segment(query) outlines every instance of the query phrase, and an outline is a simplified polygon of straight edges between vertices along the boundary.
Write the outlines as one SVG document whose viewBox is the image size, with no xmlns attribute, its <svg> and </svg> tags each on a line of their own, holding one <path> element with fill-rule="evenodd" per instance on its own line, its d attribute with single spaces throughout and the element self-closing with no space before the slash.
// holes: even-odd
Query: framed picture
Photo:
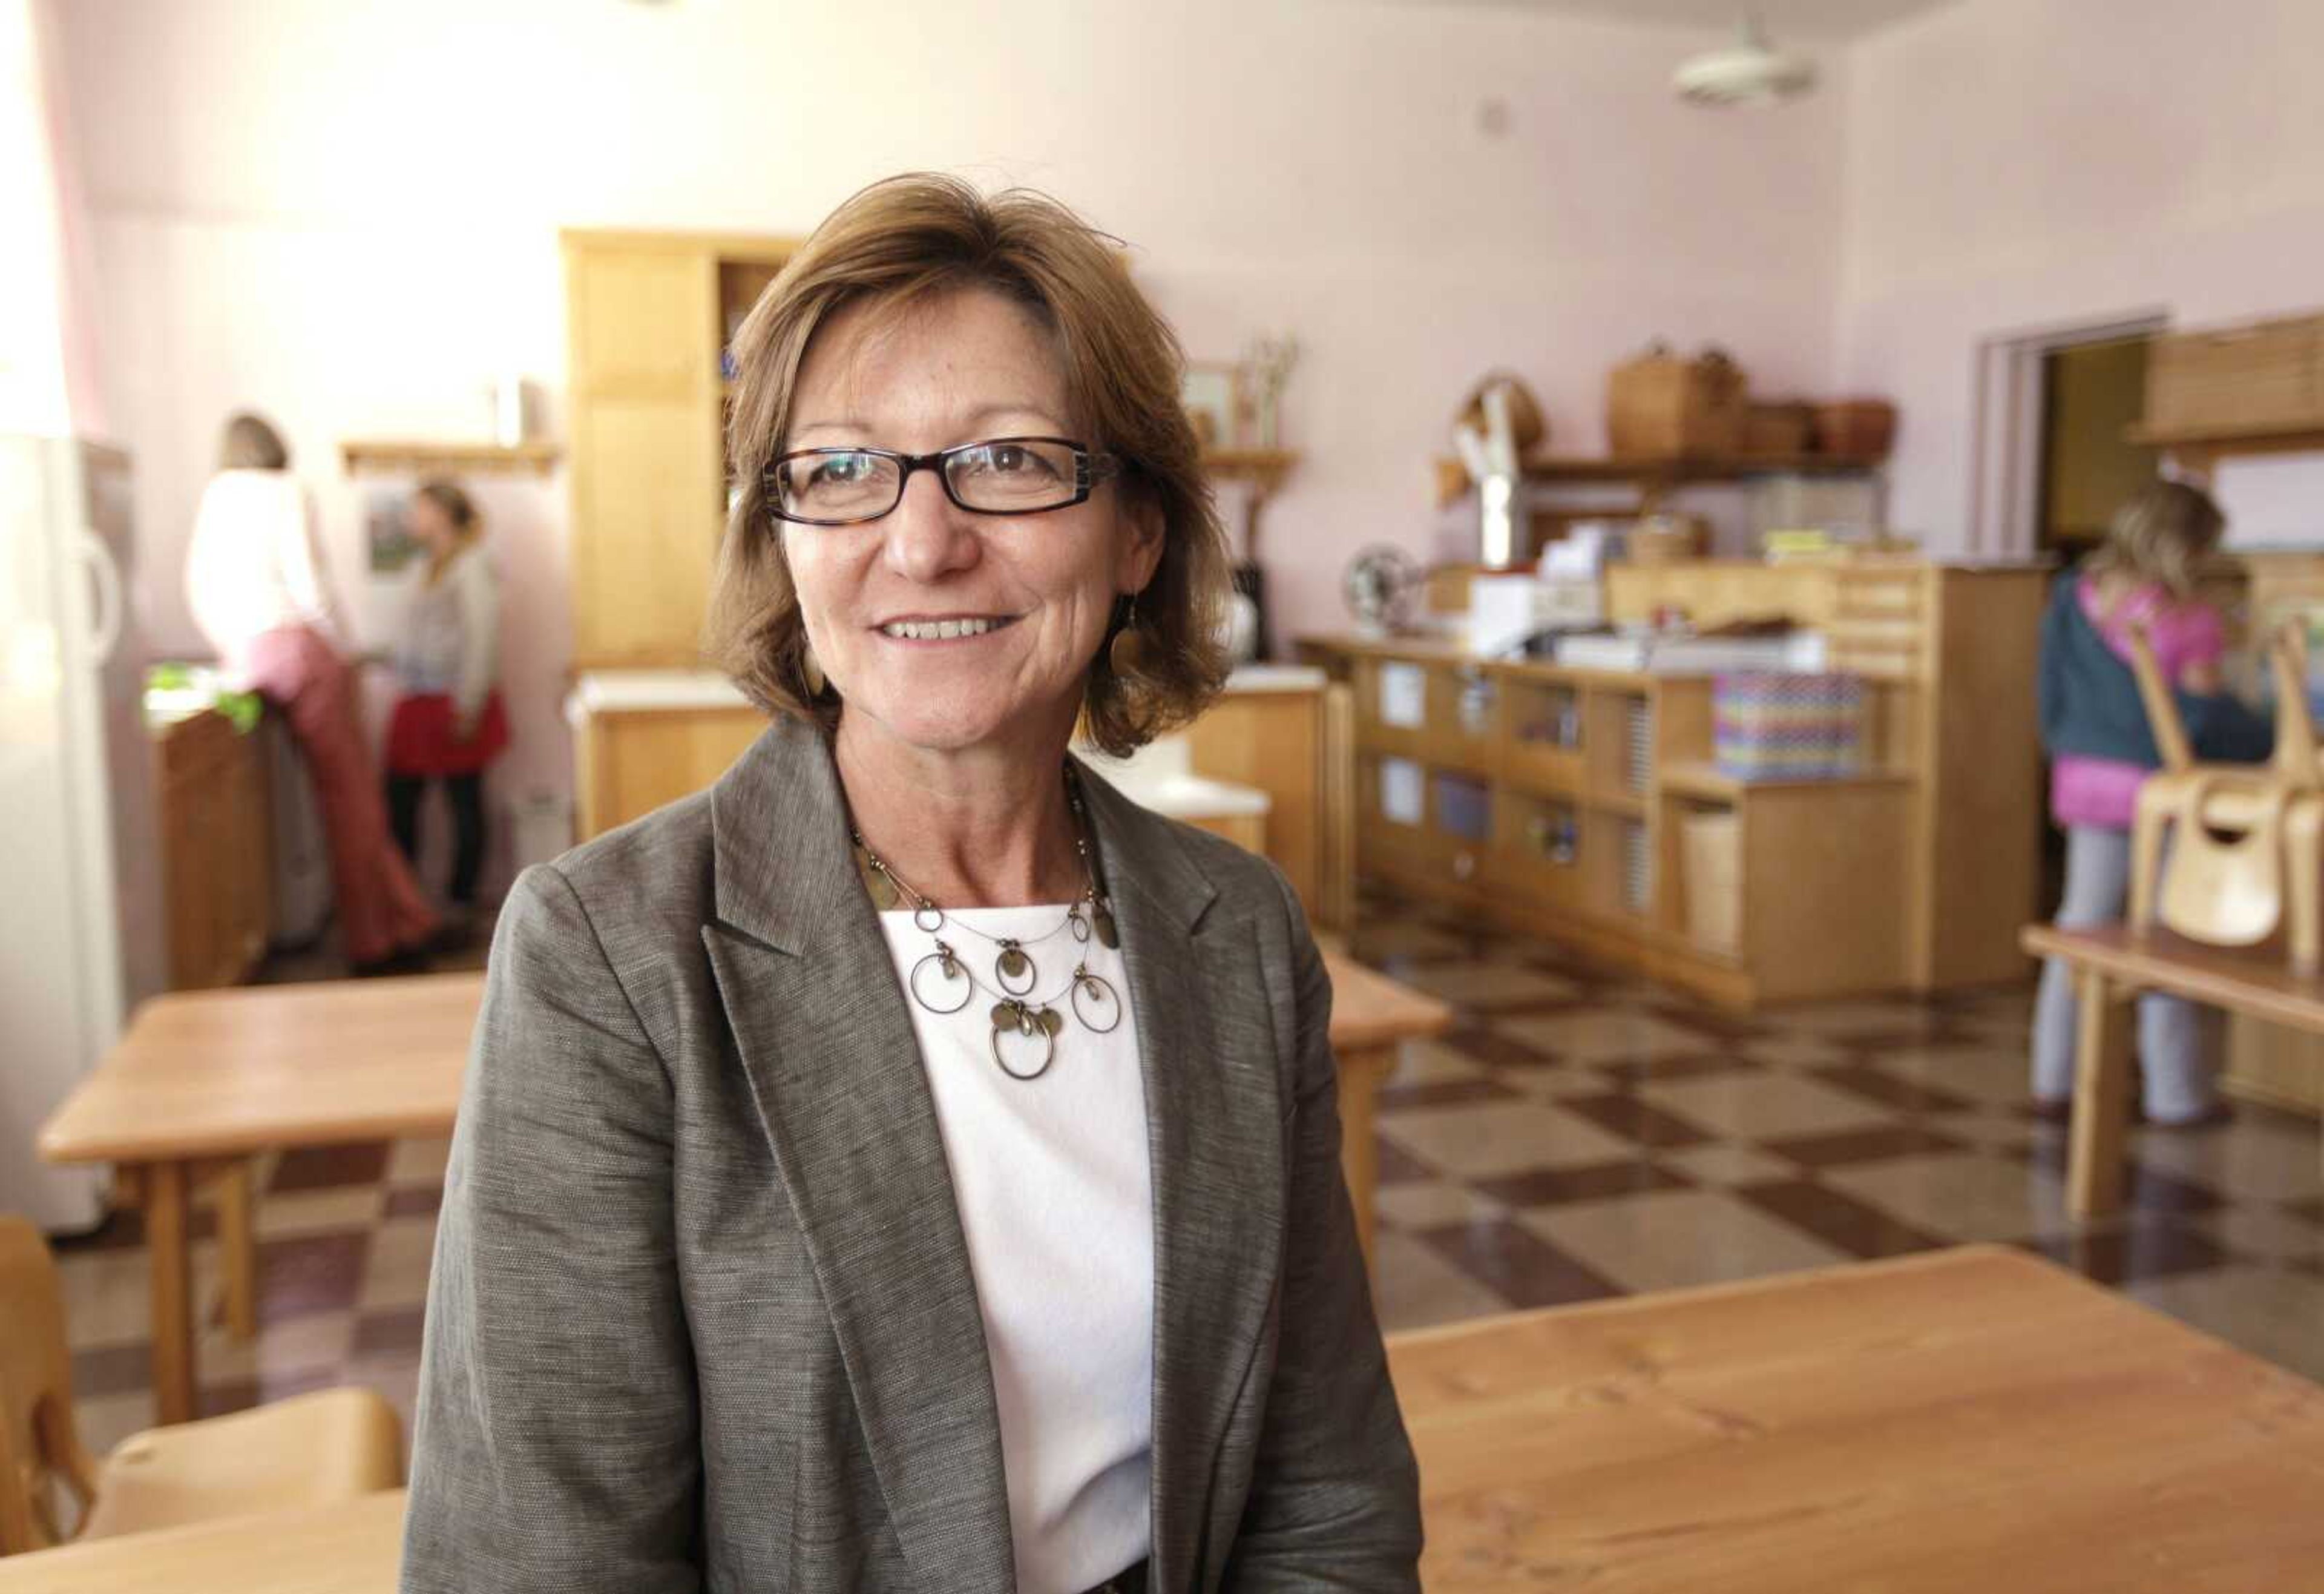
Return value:
<svg viewBox="0 0 2324 1594">
<path fill-rule="evenodd" d="M 1181 398 L 1200 444 L 1206 449 L 1233 448 L 1241 444 L 1248 405 L 1240 366 L 1220 363 L 1188 363 L 1182 378 Z"/>
<path fill-rule="evenodd" d="M 418 542 L 409 531 L 407 518 L 408 499 L 405 491 L 383 487 L 375 487 L 366 495 L 364 505 L 365 540 L 369 571 L 374 576 L 392 576 L 402 570 L 418 552 Z"/>
</svg>

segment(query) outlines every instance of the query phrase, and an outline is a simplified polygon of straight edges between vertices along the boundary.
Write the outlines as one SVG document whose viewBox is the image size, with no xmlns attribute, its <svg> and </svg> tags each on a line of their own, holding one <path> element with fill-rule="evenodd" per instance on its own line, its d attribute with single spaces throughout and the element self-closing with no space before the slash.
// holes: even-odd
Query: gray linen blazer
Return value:
<svg viewBox="0 0 2324 1594">
<path fill-rule="evenodd" d="M 821 735 L 788 721 L 775 725 L 710 789 L 523 874 L 502 914 L 447 1175 L 431 1284 L 401 1586 L 404 1591 L 906 1590 L 1007 1594 L 1015 1579 L 995 1401 L 973 1280 L 906 999 L 852 858 L 839 788 Z M 1089 774 L 1085 800 L 1122 938 L 1148 1105 L 1156 1260 L 1151 1585 L 1156 1590 L 1416 1589 L 1417 1475 L 1388 1375 L 1342 1176 L 1328 981 L 1294 895 L 1267 862 L 1139 808 Z"/>
</svg>

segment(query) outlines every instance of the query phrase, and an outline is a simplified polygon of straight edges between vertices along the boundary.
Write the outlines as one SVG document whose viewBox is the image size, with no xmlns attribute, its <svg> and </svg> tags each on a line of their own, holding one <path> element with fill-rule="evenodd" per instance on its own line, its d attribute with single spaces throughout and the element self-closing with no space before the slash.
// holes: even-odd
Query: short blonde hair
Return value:
<svg viewBox="0 0 2324 1594">
<path fill-rule="evenodd" d="M 2183 482 L 2164 480 L 2152 483 L 2122 505 L 2114 517 L 2106 541 L 2087 562 L 2086 569 L 2092 574 L 2113 574 L 2159 584 L 2182 603 L 2196 597 L 2202 564 L 2218 547 L 2225 529 L 2225 516 L 2214 500 L 2200 489 Z"/>
<path fill-rule="evenodd" d="M 1081 441 L 1121 461 L 1115 489 L 1159 519 L 1164 544 L 1154 577 L 1134 601 L 1144 660 L 1133 675 L 1114 671 L 1108 644 L 1125 622 L 1120 604 L 1092 663 L 1084 690 L 1082 734 L 1105 752 L 1120 755 L 1196 715 L 1223 684 L 1228 661 L 1220 634 L 1230 586 L 1226 544 L 1178 390 L 1184 358 L 1174 334 L 1133 283 L 1113 244 L 1051 198 L 1019 189 L 984 197 L 965 182 L 943 175 L 908 173 L 860 190 L 825 220 L 759 299 L 733 346 L 738 373 L 728 443 L 736 488 L 712 592 L 708 650 L 761 709 L 836 725 L 840 703 L 808 689 L 806 628 L 765 485 L 766 468 L 784 446 L 799 373 L 816 331 L 843 309 L 863 302 L 899 310 L 967 288 L 993 291 L 1023 308 L 1054 338 L 1077 423 L 1090 430 Z"/>
<path fill-rule="evenodd" d="M 243 412 L 230 417 L 220 441 L 219 469 L 286 470 L 290 461 L 290 451 L 277 431 L 267 421 L 254 412 Z"/>
</svg>

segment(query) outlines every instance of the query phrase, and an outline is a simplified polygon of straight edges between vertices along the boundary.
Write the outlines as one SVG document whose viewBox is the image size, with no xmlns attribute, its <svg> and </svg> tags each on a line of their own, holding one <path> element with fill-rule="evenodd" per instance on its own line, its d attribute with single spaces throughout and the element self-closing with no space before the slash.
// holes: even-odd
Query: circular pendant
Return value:
<svg viewBox="0 0 2324 1594">
<path fill-rule="evenodd" d="M 941 948 L 915 962 L 907 981 L 911 996 L 927 1010 L 936 1015 L 948 1015 L 961 1011 L 973 996 L 974 986 L 966 970 L 948 948 Z M 936 973 L 923 983 L 930 964 L 936 965 Z M 932 1000 L 927 987 L 933 987 L 936 994 Z"/>
<path fill-rule="evenodd" d="M 1003 991 L 1013 996 L 1022 996 L 1031 990 L 1038 978 L 1038 971 L 1031 959 L 1014 940 L 1004 940 L 1000 942 L 1001 950 L 995 963 L 995 980 Z"/>
<path fill-rule="evenodd" d="M 995 1006 L 996 1019 L 990 1036 L 991 1053 L 997 1066 L 1014 1080 L 1030 1081 L 1046 1073 L 1056 1057 L 1056 1031 L 1045 1020 L 1054 1013 L 1038 1018 L 1020 1004 L 1004 1004 Z M 1006 1022 L 997 1016 L 1012 1008 Z M 1011 1037 L 1010 1045 L 1004 1049 L 1003 1035 Z M 1019 1059 L 1012 1063 L 1011 1052 Z"/>
<path fill-rule="evenodd" d="M 1077 903 L 1068 909 L 1068 923 L 1072 935 L 1076 941 L 1085 944 L 1090 941 L 1093 931 L 1087 920 L 1084 915 L 1081 904 Z"/>
<path fill-rule="evenodd" d="M 1071 1002 L 1075 1017 L 1088 1029 L 1096 1033 L 1111 1033 L 1119 1024 L 1123 1014 L 1120 1000 L 1109 981 L 1083 968 L 1077 968 L 1071 989 Z"/>
<path fill-rule="evenodd" d="M 915 927 L 926 933 L 933 934 L 944 926 L 945 917 L 941 910 L 932 903 L 922 900 L 915 906 L 912 918 Z"/>
</svg>

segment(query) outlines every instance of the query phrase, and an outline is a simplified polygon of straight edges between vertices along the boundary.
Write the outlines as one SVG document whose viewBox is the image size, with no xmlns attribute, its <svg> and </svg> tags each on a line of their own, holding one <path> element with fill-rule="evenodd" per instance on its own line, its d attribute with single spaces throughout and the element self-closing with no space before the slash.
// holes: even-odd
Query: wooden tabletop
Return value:
<svg viewBox="0 0 2324 1594">
<path fill-rule="evenodd" d="M 1335 1048 L 1347 1051 L 1368 1050 L 1404 1040 L 1436 1035 L 1451 1026 L 1453 1013 L 1447 1004 L 1402 985 L 1342 954 L 1327 950 L 1323 957 L 1334 990 L 1330 1036 Z"/>
<path fill-rule="evenodd" d="M 399 1490 L 364 1497 L 354 1502 L 154 1532 L 0 1559 L 0 1594 L 395 1594 L 406 1495 Z"/>
<path fill-rule="evenodd" d="M 248 1154 L 269 1149 L 448 1133 L 454 1120 L 484 976 L 470 972 L 401 978 L 251 987 L 168 995 L 142 1006 L 124 1039 L 42 1128 L 38 1151 L 48 1161 L 134 1163 Z M 1326 954 L 1336 991 L 1332 1033 L 1335 1045 L 1355 1051 L 1440 1032 L 1451 1023 L 1450 1008 L 1346 959 Z"/>
<path fill-rule="evenodd" d="M 2324 1390 L 2014 1249 L 1973 1247 L 1890 1262 L 1482 1321 L 1397 1337 L 1389 1358 L 1421 1466 L 1430 1594 L 1571 1586 L 1644 1594 L 1799 1594 L 1803 1589 L 1942 1594 L 1985 1589 L 2156 1594 L 2292 1588 L 2324 1563 Z"/>
<path fill-rule="evenodd" d="M 483 975 L 469 973 L 237 988 L 165 995 L 140 1006 L 122 1041 L 49 1121 L 39 1138 L 40 1155 L 52 1162 L 138 1162 L 178 1159 L 447 1132 L 454 1120 L 470 1036 L 481 1000 Z"/>
<path fill-rule="evenodd" d="M 2098 970 L 2113 979 L 2175 995 L 2310 1033 L 2324 1033 L 2324 979 L 2295 973 L 2280 950 L 2244 950 L 2211 947 L 2157 928 L 2140 936 L 2119 923 L 2072 931 L 2048 924 L 2030 924 L 2020 933 L 2023 949 L 2035 957 L 2054 957 Z"/>
</svg>

